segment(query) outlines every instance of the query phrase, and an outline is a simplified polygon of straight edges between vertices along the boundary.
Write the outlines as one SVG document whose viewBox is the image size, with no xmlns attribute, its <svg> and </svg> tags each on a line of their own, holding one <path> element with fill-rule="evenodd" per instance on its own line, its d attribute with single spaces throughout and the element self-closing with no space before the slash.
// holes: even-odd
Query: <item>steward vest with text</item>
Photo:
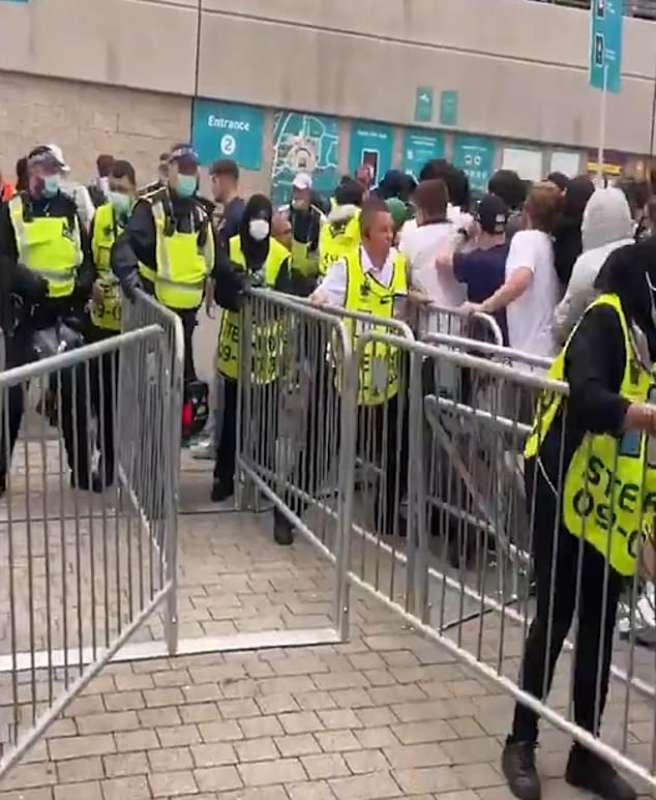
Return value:
<svg viewBox="0 0 656 800">
<path fill-rule="evenodd" d="M 607 559 L 612 567 L 623 576 L 634 575 L 641 545 L 646 535 L 651 532 L 656 514 L 656 463 L 649 458 L 648 437 L 638 432 L 628 432 L 618 436 L 586 432 L 567 468 L 562 499 L 562 521 L 571 534 L 588 542 Z M 620 320 L 624 338 L 626 362 L 619 394 L 632 403 L 643 403 L 655 398 L 656 386 L 653 377 L 639 359 L 619 297 L 615 294 L 602 294 L 587 309 L 606 304 L 615 310 Z M 536 457 L 563 403 L 562 394 L 546 391 L 539 399 L 535 421 L 525 449 L 525 457 Z M 566 352 L 576 327 L 567 343 L 550 368 L 548 378 L 564 381 Z"/>
<path fill-rule="evenodd" d="M 365 313 L 374 317 L 393 319 L 396 299 L 407 295 L 407 264 L 405 256 L 399 253 L 394 256 L 393 265 L 393 274 L 389 286 L 384 286 L 369 272 L 365 272 L 362 267 L 360 250 L 344 258 L 347 269 L 347 285 L 345 306 L 347 310 Z M 399 388 L 399 348 L 379 342 L 370 341 L 365 344 L 359 370 L 358 405 L 369 406 L 378 405 L 395 396 Z M 389 328 L 382 325 L 367 326 L 353 320 L 345 319 L 345 323 L 351 330 L 356 340 L 360 333 L 372 330 L 383 333 L 389 333 Z"/>
<path fill-rule="evenodd" d="M 271 383 L 278 376 L 278 362 L 281 346 L 281 335 L 280 326 L 274 321 L 259 324 L 254 320 L 252 333 L 253 381 L 259 384 Z M 217 358 L 217 370 L 226 377 L 237 381 L 240 371 L 240 313 L 227 310 L 223 312 L 219 334 Z M 281 244 L 271 237 L 269 241 L 269 252 L 263 267 L 264 287 L 274 288 L 283 265 L 289 258 L 289 251 Z M 229 240 L 229 259 L 243 271 L 247 269 L 246 261 L 242 250 L 240 236 L 236 235 Z"/>
</svg>

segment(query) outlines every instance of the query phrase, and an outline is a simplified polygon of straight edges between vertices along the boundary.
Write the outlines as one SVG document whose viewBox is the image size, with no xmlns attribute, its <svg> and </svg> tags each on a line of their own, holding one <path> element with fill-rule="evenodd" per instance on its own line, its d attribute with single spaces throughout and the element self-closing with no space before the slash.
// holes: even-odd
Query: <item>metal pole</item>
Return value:
<svg viewBox="0 0 656 800">
<path fill-rule="evenodd" d="M 604 161 L 605 141 L 606 129 L 607 107 L 607 93 L 608 71 L 608 64 L 604 63 L 603 87 L 601 99 L 600 118 L 600 134 L 598 156 L 598 178 L 599 186 L 603 188 L 604 182 Z"/>
</svg>

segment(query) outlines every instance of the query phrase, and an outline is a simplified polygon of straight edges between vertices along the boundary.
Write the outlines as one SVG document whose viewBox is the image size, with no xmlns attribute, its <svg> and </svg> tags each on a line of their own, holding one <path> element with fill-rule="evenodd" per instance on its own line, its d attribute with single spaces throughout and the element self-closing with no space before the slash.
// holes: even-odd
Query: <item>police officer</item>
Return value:
<svg viewBox="0 0 656 800">
<path fill-rule="evenodd" d="M 111 254 L 111 266 L 128 298 L 133 296 L 135 288 L 143 287 L 146 292 L 155 296 L 161 304 L 179 314 L 183 323 L 185 338 L 185 383 L 196 381 L 193 357 L 193 332 L 195 328 L 197 312 L 203 301 L 205 282 L 215 266 L 216 249 L 214 232 L 208 216 L 196 195 L 198 184 L 198 157 L 188 144 L 175 145 L 169 157 L 167 185 L 140 198 L 134 208 L 124 232 L 119 235 Z"/>
<path fill-rule="evenodd" d="M 239 311 L 243 290 L 249 285 L 272 288 L 282 292 L 293 293 L 297 287 L 291 273 L 289 251 L 270 234 L 273 212 L 270 200 L 263 195 L 255 194 L 247 202 L 240 225 L 240 233 L 230 239 L 219 260 L 215 293 L 216 301 L 226 310 L 222 316 L 219 334 L 217 367 L 224 383 L 223 423 L 219 437 L 211 498 L 215 502 L 221 502 L 232 496 L 234 489 L 237 397 L 238 381 L 241 366 L 240 355 L 240 328 Z M 255 386 L 267 386 L 278 378 L 276 356 L 270 361 L 266 350 L 262 352 L 262 347 L 269 347 L 273 337 L 258 335 L 258 330 L 253 330 L 253 348 L 255 367 L 251 380 Z M 275 536 L 279 544 L 292 544 L 291 531 L 284 529 L 282 538 Z"/>
<path fill-rule="evenodd" d="M 289 212 L 289 216 L 292 229 L 292 268 L 300 274 L 308 278 L 314 278 L 318 275 L 319 253 L 319 240 L 321 228 L 325 218 L 321 209 L 313 202 L 312 179 L 308 173 L 298 173 L 295 177 L 292 184 L 292 200 Z"/>
<path fill-rule="evenodd" d="M 94 270 L 89 337 L 90 341 L 98 341 L 115 335 L 121 331 L 121 303 L 118 280 L 111 270 L 111 251 L 118 237 L 125 229 L 136 199 L 136 178 L 133 166 L 126 160 L 113 160 L 109 169 L 107 189 L 108 201 L 97 208 L 91 227 L 91 242 Z M 106 353 L 99 361 L 91 377 L 91 405 L 98 424 L 100 459 L 99 477 L 108 487 L 114 482 L 114 413 L 116 402 L 115 390 L 118 378 L 118 361 L 116 353 Z"/>
<path fill-rule="evenodd" d="M 643 530 L 653 531 L 656 490 L 656 464 L 645 434 L 656 435 L 656 386 L 652 369 L 656 356 L 656 248 L 645 244 L 623 246 L 610 255 L 596 282 L 601 295 L 591 304 L 549 371 L 550 379 L 569 382 L 569 398 L 566 408 L 561 395 L 549 392 L 540 398 L 533 429 L 525 450 L 527 503 L 534 527 L 532 535 L 537 592 L 537 611 L 528 634 L 521 671 L 522 689 L 541 699 L 551 686 L 555 665 L 577 608 L 579 616 L 573 675 L 574 717 L 578 725 L 598 737 L 607 694 L 617 606 L 625 579 L 635 574 Z M 537 800 L 542 796 L 535 761 L 539 719 L 533 711 L 518 703 L 501 764 L 513 794 L 522 800 Z M 566 768 L 566 782 L 609 800 L 634 800 L 636 792 L 606 761 L 575 743 Z"/>
<path fill-rule="evenodd" d="M 7 367 L 14 367 L 33 361 L 37 356 L 33 340 L 39 331 L 57 326 L 61 334 L 61 323 L 82 325 L 83 310 L 90 293 L 92 278 L 91 256 L 88 239 L 77 213 L 75 202 L 60 190 L 65 165 L 48 146 L 39 146 L 28 155 L 28 190 L 20 192 L 0 207 L 0 261 L 9 275 L 3 277 L 3 287 L 17 296 L 21 308 L 13 315 L 11 329 L 6 331 Z M 72 485 L 86 490 L 90 488 L 90 467 L 84 372 L 77 367 L 61 371 L 61 420 Z M 23 414 L 23 388 L 19 385 L 9 390 L 8 407 L 9 442 L 4 441 L 5 427 L 3 423 L 0 459 L 0 491 L 5 491 L 7 470 Z"/>
<path fill-rule="evenodd" d="M 381 318 L 391 319 L 401 313 L 407 290 L 407 263 L 405 257 L 393 248 L 394 231 L 392 217 L 381 198 L 371 197 L 363 205 L 360 221 L 362 245 L 331 264 L 323 281 L 311 298 L 314 304 L 339 306 Z M 405 451 L 405 421 L 400 426 L 402 432 L 400 442 L 398 438 L 400 378 L 400 354 L 389 346 L 369 341 L 363 353 L 358 394 L 359 417 L 373 430 L 373 436 L 368 438 L 361 429 L 359 436 L 361 442 L 371 438 L 377 452 L 365 454 L 365 458 L 374 458 L 383 463 L 386 473 L 385 490 L 379 489 L 376 501 L 376 518 L 381 520 L 384 535 L 397 531 L 398 512 L 396 492 L 398 471 L 399 492 L 403 494 L 407 471 Z M 386 429 L 387 452 L 381 452 Z M 347 319 L 346 324 L 356 332 L 352 321 Z"/>
</svg>

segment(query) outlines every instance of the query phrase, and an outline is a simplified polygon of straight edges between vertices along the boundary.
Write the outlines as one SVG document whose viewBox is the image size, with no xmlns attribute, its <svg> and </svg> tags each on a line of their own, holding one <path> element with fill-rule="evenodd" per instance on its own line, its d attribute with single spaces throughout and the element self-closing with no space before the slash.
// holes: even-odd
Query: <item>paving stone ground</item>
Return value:
<svg viewBox="0 0 656 800">
<path fill-rule="evenodd" d="M 512 711 L 512 701 L 441 647 L 417 634 L 390 610 L 369 595 L 352 595 L 350 640 L 346 644 L 175 657 L 108 665 L 50 728 L 45 737 L 0 784 L 0 800 L 352 800 L 410 797 L 419 800 L 505 800 L 510 797 L 499 768 L 499 758 Z M 271 514 L 205 513 L 180 515 L 180 635 L 185 638 L 332 625 L 334 570 L 303 540 L 284 550 L 271 541 Z M 562 779 L 570 743 L 566 735 L 545 725 L 538 757 L 546 800 L 568 800 L 586 796 L 568 787 Z M 638 702 L 630 707 L 629 753 L 647 755 L 653 738 L 653 709 Z M 182 509 L 200 508 L 209 488 L 209 477 L 203 468 L 184 475 Z M 611 730 L 621 719 L 623 691 L 613 686 L 608 715 Z M 504 669 L 516 673 L 520 642 L 508 635 Z M 492 621 L 483 640 L 486 661 L 494 662 L 498 627 Z M 155 615 L 136 637 L 142 641 L 161 637 L 161 617 Z M 565 665 L 555 681 L 554 702 L 566 703 L 568 670 Z M 10 698 L 6 674 L 0 677 L 0 727 Z M 461 628 L 462 642 L 474 642 L 478 631 L 475 623 Z M 86 555 L 94 527 L 79 532 Z"/>
</svg>

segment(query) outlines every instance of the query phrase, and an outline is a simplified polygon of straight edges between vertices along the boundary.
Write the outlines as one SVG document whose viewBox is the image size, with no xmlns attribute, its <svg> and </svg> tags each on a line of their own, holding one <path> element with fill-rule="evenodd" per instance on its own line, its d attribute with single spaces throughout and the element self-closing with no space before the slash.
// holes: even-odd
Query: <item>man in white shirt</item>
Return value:
<svg viewBox="0 0 656 800">
<path fill-rule="evenodd" d="M 437 271 L 435 264 L 436 254 L 454 247 L 458 237 L 457 228 L 447 219 L 447 186 L 441 179 L 420 182 L 414 196 L 414 201 L 417 207 L 417 227 L 405 235 L 399 247 L 407 259 L 409 267 L 410 299 L 417 303 L 434 305 L 449 309 L 459 307 L 466 300 L 466 290 L 463 284 L 458 283 L 451 273 Z"/>
<path fill-rule="evenodd" d="M 379 481 L 376 493 L 373 532 L 391 535 L 400 531 L 399 507 L 407 479 L 407 404 L 398 400 L 405 391 L 407 370 L 402 369 L 403 352 L 385 343 L 367 342 L 364 346 L 359 370 L 358 403 L 358 443 L 359 455 L 365 463 L 373 464 L 386 476 Z M 392 217 L 381 199 L 369 199 L 363 206 L 360 220 L 362 246 L 351 254 L 333 263 L 312 297 L 313 304 L 336 306 L 370 315 L 375 319 L 390 319 L 400 314 L 407 291 L 407 263 L 405 257 L 392 247 L 394 232 Z M 384 324 L 355 324 L 347 318 L 346 323 L 356 339 L 364 329 L 386 332 Z"/>
<path fill-rule="evenodd" d="M 546 182 L 536 184 L 532 189 L 527 200 L 524 211 L 527 228 L 514 235 L 506 264 L 506 278 L 504 284 L 490 297 L 481 304 L 467 304 L 470 310 L 491 314 L 506 308 L 510 347 L 532 355 L 552 358 L 557 353 L 557 343 L 554 330 L 554 311 L 560 299 L 561 290 L 554 264 L 554 254 L 551 234 L 558 215 L 561 201 L 560 189 L 554 184 Z"/>
</svg>

